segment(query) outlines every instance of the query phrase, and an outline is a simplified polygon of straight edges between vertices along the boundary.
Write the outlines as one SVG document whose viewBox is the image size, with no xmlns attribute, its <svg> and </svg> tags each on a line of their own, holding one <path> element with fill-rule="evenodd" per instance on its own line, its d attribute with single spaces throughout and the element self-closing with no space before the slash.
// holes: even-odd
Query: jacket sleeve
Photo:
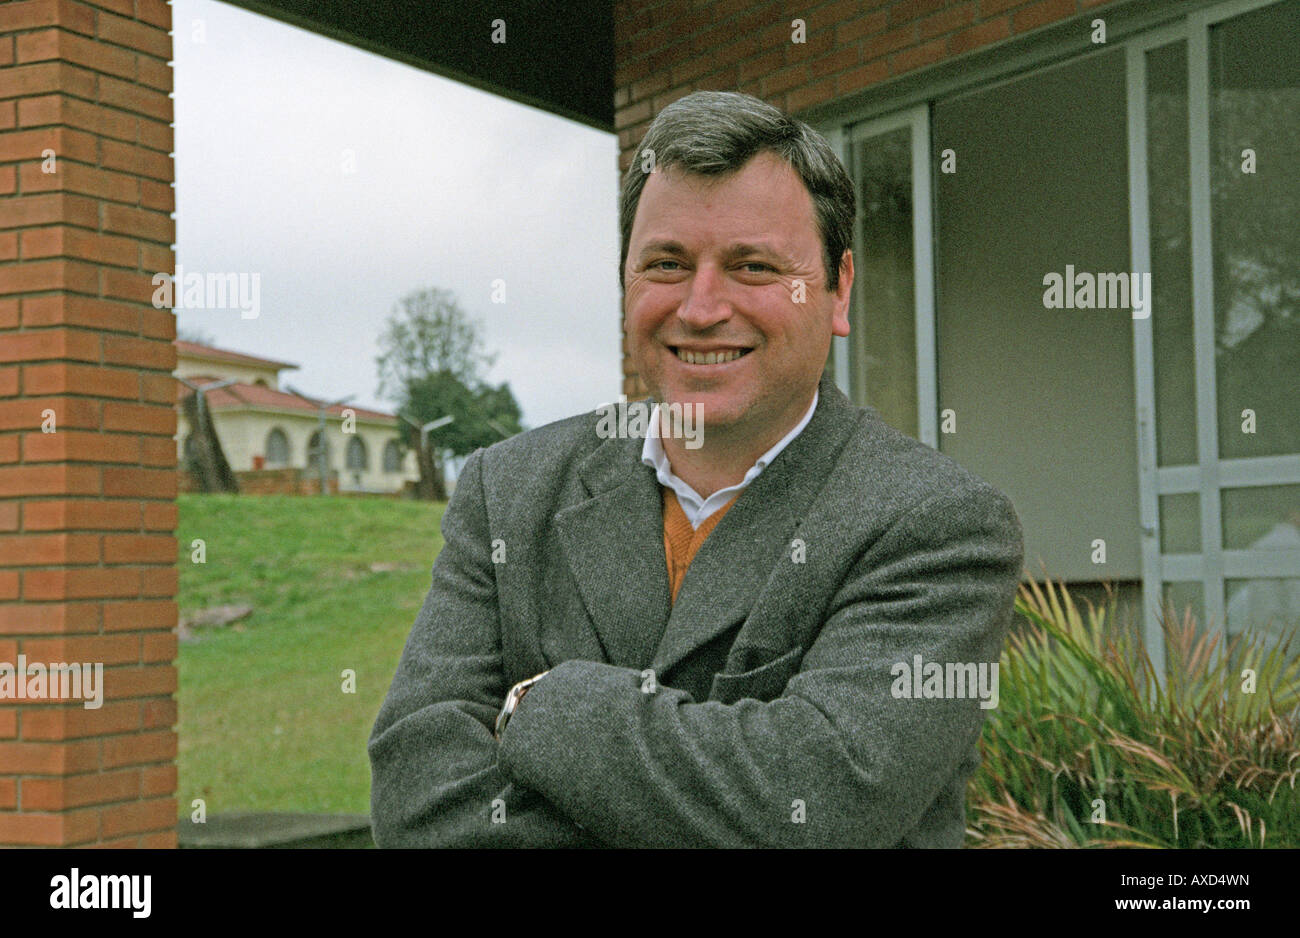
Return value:
<svg viewBox="0 0 1300 938">
<path fill-rule="evenodd" d="M 504 777 L 497 766 L 499 746 L 490 731 L 508 690 L 502 670 L 499 619 L 483 490 L 481 451 L 467 460 L 441 523 L 444 545 L 433 566 L 431 586 L 406 643 L 391 686 L 367 744 L 372 773 L 371 814 L 374 839 L 379 847 L 578 846 L 591 844 L 590 837 L 538 793 Z"/>
<path fill-rule="evenodd" d="M 500 764 L 507 777 L 537 791 L 603 841 L 619 846 L 718 846 L 888 847 L 912 828 L 977 741 L 985 713 L 973 689 L 965 698 L 901 696 L 899 663 L 962 664 L 999 662 L 1023 557 L 1022 529 L 1008 498 L 988 486 L 934 495 L 911 509 L 859 555 L 830 605 L 824 624 L 781 693 L 771 701 L 696 702 L 684 691 L 663 687 L 644 694 L 640 672 L 599 663 L 571 661 L 560 664 L 528 692 L 502 738 Z"/>
</svg>

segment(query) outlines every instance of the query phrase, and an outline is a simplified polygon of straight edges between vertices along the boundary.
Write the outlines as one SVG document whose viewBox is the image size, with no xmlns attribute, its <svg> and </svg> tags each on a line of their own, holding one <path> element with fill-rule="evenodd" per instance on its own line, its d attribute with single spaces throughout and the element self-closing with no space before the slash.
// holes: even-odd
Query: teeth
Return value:
<svg viewBox="0 0 1300 938">
<path fill-rule="evenodd" d="M 684 362 L 691 364 L 708 364 L 725 363 L 736 359 L 747 353 L 749 349 L 741 350 L 735 350 L 719 353 L 715 352 L 699 353 L 684 349 L 677 348 L 677 357 Z"/>
</svg>

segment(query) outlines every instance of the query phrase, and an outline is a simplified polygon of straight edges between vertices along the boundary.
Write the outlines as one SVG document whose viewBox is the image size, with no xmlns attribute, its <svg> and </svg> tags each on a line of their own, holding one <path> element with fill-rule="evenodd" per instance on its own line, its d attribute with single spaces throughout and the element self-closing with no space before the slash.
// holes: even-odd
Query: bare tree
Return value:
<svg viewBox="0 0 1300 938">
<path fill-rule="evenodd" d="M 449 373 L 468 386 L 476 385 L 483 369 L 490 368 L 496 358 L 483 350 L 478 324 L 470 320 L 451 291 L 439 288 L 416 290 L 402 298 L 395 307 L 378 341 L 381 353 L 377 360 L 380 381 L 379 394 L 400 401 L 411 382 L 436 374 Z"/>
</svg>

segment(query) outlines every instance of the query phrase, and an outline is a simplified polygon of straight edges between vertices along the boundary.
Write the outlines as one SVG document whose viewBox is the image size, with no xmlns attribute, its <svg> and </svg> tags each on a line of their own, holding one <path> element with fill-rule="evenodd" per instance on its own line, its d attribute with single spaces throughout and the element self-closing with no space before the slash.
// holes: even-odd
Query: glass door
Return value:
<svg viewBox="0 0 1300 938">
<path fill-rule="evenodd" d="M 1153 274 L 1150 317 L 1134 320 L 1145 629 L 1152 658 L 1164 658 L 1158 618 L 1163 607 L 1180 615 L 1188 605 L 1204 629 L 1263 632 L 1274 642 L 1300 622 L 1300 224 L 1300 37 L 1300 4 L 1244 0 L 1192 14 L 1184 23 L 1132 40 L 1127 50 L 1132 269 Z"/>
</svg>

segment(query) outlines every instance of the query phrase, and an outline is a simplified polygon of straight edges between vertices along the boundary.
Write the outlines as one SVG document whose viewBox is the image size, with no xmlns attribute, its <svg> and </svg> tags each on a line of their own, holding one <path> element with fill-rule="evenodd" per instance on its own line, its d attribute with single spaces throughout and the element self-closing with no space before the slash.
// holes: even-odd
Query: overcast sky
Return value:
<svg viewBox="0 0 1300 938">
<path fill-rule="evenodd" d="M 305 393 L 336 398 L 355 393 L 354 403 L 393 412 L 395 405 L 378 397 L 375 340 L 398 298 L 420 287 L 452 289 L 498 358 L 487 377 L 493 384 L 509 381 L 530 428 L 615 400 L 621 390 L 617 218 L 617 137 L 214 0 L 174 0 L 177 261 L 180 272 L 259 273 L 260 314 L 245 320 L 238 310 L 178 309 L 178 329 L 204 332 L 220 346 L 299 364 L 281 378 Z M 507 303 L 492 303 L 492 282 L 504 279 Z"/>
</svg>

